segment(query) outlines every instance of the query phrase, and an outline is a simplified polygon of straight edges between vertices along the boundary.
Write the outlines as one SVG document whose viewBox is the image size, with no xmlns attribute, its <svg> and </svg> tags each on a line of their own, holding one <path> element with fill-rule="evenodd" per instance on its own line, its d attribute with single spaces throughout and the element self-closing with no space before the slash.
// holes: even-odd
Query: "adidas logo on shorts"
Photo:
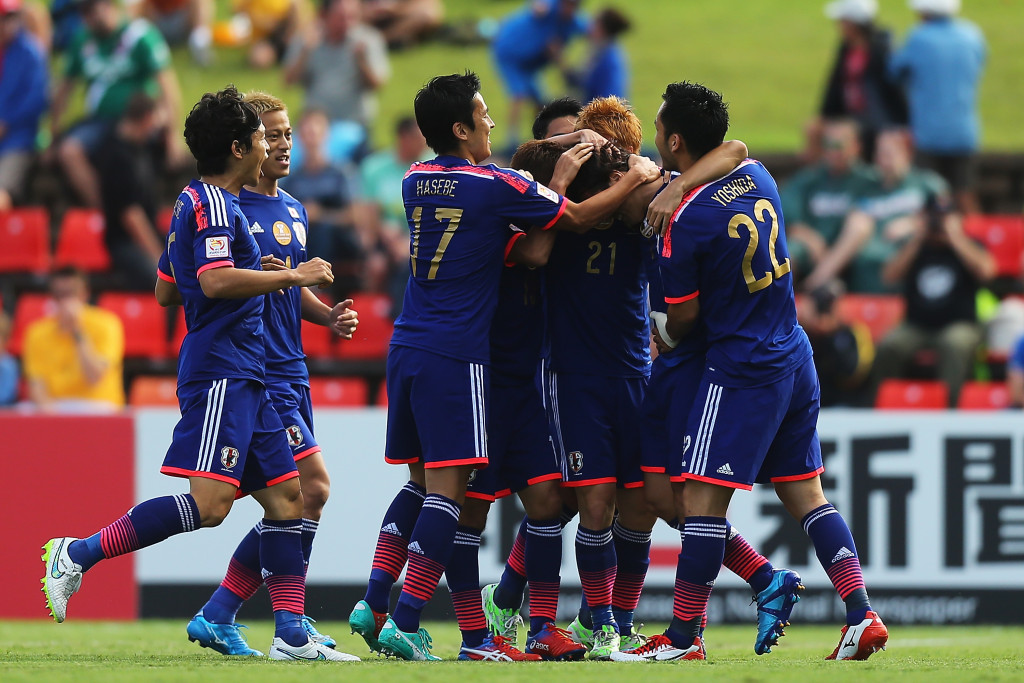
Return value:
<svg viewBox="0 0 1024 683">
<path fill-rule="evenodd" d="M 844 559 L 850 558 L 855 556 L 853 552 L 843 545 L 832 560 L 832 564 Z"/>
<path fill-rule="evenodd" d="M 716 470 L 718 474 L 732 476 L 735 474 L 731 468 L 729 462 L 720 467 Z"/>
</svg>

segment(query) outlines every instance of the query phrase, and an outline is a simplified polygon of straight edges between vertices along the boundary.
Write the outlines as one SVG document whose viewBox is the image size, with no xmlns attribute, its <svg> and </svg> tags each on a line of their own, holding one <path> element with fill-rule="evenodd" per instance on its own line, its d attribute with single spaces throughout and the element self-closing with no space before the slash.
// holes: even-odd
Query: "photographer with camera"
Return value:
<svg viewBox="0 0 1024 683">
<path fill-rule="evenodd" d="M 982 338 L 982 330 L 977 320 L 976 297 L 979 288 L 995 275 L 995 261 L 983 246 L 964 233 L 960 215 L 951 211 L 947 196 L 930 195 L 916 222 L 914 230 L 904 245 L 882 268 L 882 280 L 893 287 L 901 284 L 906 302 L 906 319 L 879 343 L 875 365 L 875 384 L 886 378 L 904 376 L 908 366 L 920 350 L 929 349 L 937 353 L 937 376 L 949 386 L 951 404 L 955 405 L 961 387 L 972 371 L 976 350 Z"/>
</svg>

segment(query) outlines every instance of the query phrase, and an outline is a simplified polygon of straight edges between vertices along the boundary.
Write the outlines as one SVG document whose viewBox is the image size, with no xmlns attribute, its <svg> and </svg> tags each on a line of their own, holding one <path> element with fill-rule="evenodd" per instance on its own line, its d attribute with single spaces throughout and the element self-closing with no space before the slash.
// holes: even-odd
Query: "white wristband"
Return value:
<svg viewBox="0 0 1024 683">
<path fill-rule="evenodd" d="M 670 348 L 674 348 L 678 345 L 679 340 L 674 339 L 667 333 L 667 313 L 652 311 L 650 314 L 651 321 L 655 326 L 664 344 Z"/>
</svg>

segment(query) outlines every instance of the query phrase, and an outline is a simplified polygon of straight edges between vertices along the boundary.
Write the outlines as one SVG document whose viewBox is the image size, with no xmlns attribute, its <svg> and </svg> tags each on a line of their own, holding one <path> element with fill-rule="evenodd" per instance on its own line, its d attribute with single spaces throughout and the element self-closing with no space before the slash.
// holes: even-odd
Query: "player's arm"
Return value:
<svg viewBox="0 0 1024 683">
<path fill-rule="evenodd" d="M 699 317 L 699 296 L 694 296 L 688 300 L 678 303 L 669 303 L 667 310 L 664 331 L 668 336 L 664 341 L 673 346 L 693 329 Z"/>
<path fill-rule="evenodd" d="M 168 253 L 165 249 L 159 256 L 157 268 L 157 275 L 154 293 L 157 301 L 160 306 L 165 307 L 176 305 L 181 305 L 183 302 L 175 281 L 169 259 Z"/>
<path fill-rule="evenodd" d="M 303 320 L 330 328 L 332 332 L 346 339 L 351 339 L 358 324 L 358 312 L 351 308 L 353 300 L 347 299 L 332 307 L 324 303 L 309 288 L 303 287 L 301 291 L 300 300 L 301 315 Z"/>
<path fill-rule="evenodd" d="M 235 268 L 229 260 L 218 267 L 205 268 L 198 276 L 199 284 L 205 296 L 209 298 L 247 298 L 263 295 L 293 286 L 304 287 L 331 284 L 334 278 L 330 264 L 316 256 L 293 269 L 267 271 Z"/>
<path fill-rule="evenodd" d="M 581 143 L 589 143 L 594 145 L 600 147 L 608 143 L 608 140 L 595 131 L 588 129 L 582 129 L 568 133 L 549 137 L 547 140 L 558 144 L 565 147 L 569 147 Z"/>
<path fill-rule="evenodd" d="M 565 210 L 554 224 L 555 228 L 581 233 L 586 232 L 611 215 L 628 197 L 631 192 L 641 185 L 660 177 L 660 170 L 649 158 L 632 154 L 629 158 L 630 168 L 620 180 L 606 190 L 580 203 L 566 200 Z"/>
<path fill-rule="evenodd" d="M 727 174 L 746 158 L 748 153 L 747 146 L 741 140 L 725 141 L 713 150 L 703 156 L 673 181 L 659 194 L 649 206 L 647 214 L 647 222 L 658 234 L 664 234 L 671 222 L 672 217 L 687 192 L 700 185 L 714 180 Z"/>
</svg>

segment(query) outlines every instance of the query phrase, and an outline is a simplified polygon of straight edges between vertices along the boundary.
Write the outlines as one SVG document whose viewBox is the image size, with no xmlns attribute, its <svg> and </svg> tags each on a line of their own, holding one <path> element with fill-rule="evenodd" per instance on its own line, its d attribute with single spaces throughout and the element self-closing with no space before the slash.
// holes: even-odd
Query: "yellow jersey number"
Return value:
<svg viewBox="0 0 1024 683">
<path fill-rule="evenodd" d="M 445 229 L 430 264 L 427 279 L 435 279 L 440 263 L 451 240 L 459 226 L 463 209 L 439 207 L 434 211 L 434 218 L 439 222 L 449 220 L 448 225 Z M 422 207 L 415 207 L 412 214 L 414 228 L 412 237 L 411 268 L 412 276 L 416 275 L 417 266 L 416 264 L 419 252 L 420 233 L 422 214 Z"/>
<path fill-rule="evenodd" d="M 589 274 L 599 274 L 602 272 L 599 265 L 595 265 L 595 261 L 599 258 L 603 250 L 602 244 L 596 241 L 592 241 L 588 244 L 588 248 L 592 252 L 587 260 L 586 271 Z M 608 243 L 609 263 L 607 271 L 607 275 L 614 275 L 616 256 L 616 250 L 617 246 L 615 242 Z"/>
<path fill-rule="evenodd" d="M 754 293 L 768 287 L 774 279 L 778 279 L 791 272 L 791 263 L 789 257 L 780 265 L 775 252 L 775 245 L 779 232 L 778 216 L 775 209 L 768 199 L 759 199 L 754 206 L 754 217 L 740 213 L 733 216 L 728 225 L 728 233 L 731 238 L 740 239 L 739 226 L 747 228 L 748 240 L 742 263 L 742 272 L 749 292 Z M 752 266 L 752 261 L 759 245 L 759 235 L 754 219 L 763 224 L 767 223 L 766 214 L 770 217 L 772 224 L 768 246 L 768 254 L 773 267 L 773 271 L 766 271 L 762 277 L 755 277 Z"/>
</svg>

